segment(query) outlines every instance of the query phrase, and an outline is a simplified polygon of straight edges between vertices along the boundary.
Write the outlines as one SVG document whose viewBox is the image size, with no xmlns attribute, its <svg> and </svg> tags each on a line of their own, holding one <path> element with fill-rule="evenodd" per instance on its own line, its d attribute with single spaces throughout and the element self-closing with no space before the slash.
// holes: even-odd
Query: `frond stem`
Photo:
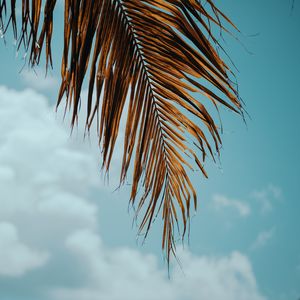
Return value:
<svg viewBox="0 0 300 300">
<path fill-rule="evenodd" d="M 159 130 L 160 136 L 161 145 L 163 149 L 163 153 L 166 163 L 167 161 L 166 168 L 166 186 L 169 182 L 169 160 L 166 154 L 166 149 L 165 142 L 164 133 L 163 129 L 161 125 L 161 118 L 158 112 L 156 101 L 156 97 L 155 97 L 152 85 L 151 80 L 148 73 L 148 69 L 145 63 L 146 60 L 143 54 L 137 41 L 138 39 L 135 32 L 134 31 L 134 27 L 130 22 L 130 18 L 127 13 L 125 8 L 123 7 L 122 0 L 116 0 L 121 11 L 125 19 L 126 25 L 128 26 L 130 33 L 132 37 L 132 40 L 137 51 L 138 57 L 142 65 L 143 72 L 145 75 L 150 92 L 151 98 L 153 99 L 153 103 L 154 109 L 153 109 Z"/>
</svg>

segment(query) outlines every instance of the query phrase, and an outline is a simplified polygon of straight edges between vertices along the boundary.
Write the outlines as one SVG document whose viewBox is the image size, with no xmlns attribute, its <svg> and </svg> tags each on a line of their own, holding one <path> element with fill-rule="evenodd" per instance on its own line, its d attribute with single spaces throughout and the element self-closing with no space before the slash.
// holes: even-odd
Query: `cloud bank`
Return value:
<svg viewBox="0 0 300 300">
<path fill-rule="evenodd" d="M 0 299 L 23 299 L 24 295 L 17 295 L 21 283 L 16 277 L 32 284 L 28 288 L 28 299 L 51 300 L 130 300 L 140 299 L 189 300 L 199 299 L 224 300 L 264 300 L 257 286 L 254 274 L 248 257 L 237 251 L 225 256 L 197 256 L 186 250 L 178 253 L 184 270 L 176 264 L 171 268 L 171 280 L 167 278 L 166 269 L 160 266 L 156 257 L 125 246 L 119 247 L 109 247 L 101 237 L 98 221 L 100 206 L 91 200 L 91 190 L 95 189 L 99 196 L 104 195 L 98 172 L 98 156 L 90 149 L 81 145 L 69 137 L 69 132 L 55 120 L 55 115 L 46 98 L 31 90 L 26 90 L 19 92 L 0 86 L 0 188 L 1 192 L 0 205 L 0 281 L 9 282 L 10 288 L 1 292 Z M 247 214 L 247 210 L 236 207 L 243 215 Z"/>
<path fill-rule="evenodd" d="M 20 241 L 16 227 L 12 223 L 1 222 L 0 225 L 0 276 L 10 276 L 14 277 L 16 276 L 20 276 L 27 272 L 27 271 L 44 265 L 48 258 L 48 254 L 45 252 L 40 252 L 32 249 L 27 246 Z"/>
</svg>

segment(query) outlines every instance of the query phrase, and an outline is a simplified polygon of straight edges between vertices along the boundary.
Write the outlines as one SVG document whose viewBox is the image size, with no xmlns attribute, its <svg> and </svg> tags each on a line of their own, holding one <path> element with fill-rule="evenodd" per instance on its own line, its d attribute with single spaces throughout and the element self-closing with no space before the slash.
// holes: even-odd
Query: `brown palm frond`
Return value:
<svg viewBox="0 0 300 300">
<path fill-rule="evenodd" d="M 236 112 L 242 112 L 236 89 L 229 79 L 230 70 L 215 49 L 219 44 L 213 32 L 217 28 L 224 30 L 223 23 L 235 27 L 231 22 L 214 4 L 212 0 L 205 1 L 205 6 L 198 0 L 66 0 L 64 14 L 64 48 L 62 56 L 61 72 L 62 80 L 59 94 L 58 105 L 66 95 L 66 104 L 72 108 L 72 126 L 77 121 L 80 97 L 84 80 L 87 76 L 89 85 L 87 104 L 87 116 L 86 125 L 89 130 L 95 118 L 98 125 L 100 142 L 103 150 L 103 166 L 108 171 L 114 149 L 125 104 L 128 98 L 128 108 L 124 144 L 124 151 L 120 181 L 124 182 L 133 159 L 133 181 L 131 193 L 132 205 L 138 198 L 137 211 L 144 210 L 144 215 L 140 224 L 140 232 L 144 229 L 146 236 L 156 213 L 162 208 L 163 230 L 162 246 L 166 251 L 168 263 L 171 255 L 175 251 L 174 226 L 179 223 L 183 226 L 183 237 L 190 217 L 190 203 L 193 202 L 196 209 L 196 193 L 188 174 L 188 170 L 193 168 L 190 162 L 190 157 L 207 177 L 203 165 L 207 152 L 213 155 L 214 149 L 218 152 L 221 141 L 218 127 L 204 105 L 192 93 L 199 93 L 210 99 L 216 108 L 221 104 Z M 19 46 L 23 44 L 30 53 L 30 61 L 32 65 L 39 63 L 44 43 L 47 64 L 52 65 L 51 46 L 55 0 L 22 0 L 21 29 L 17 27 L 15 0 L 8 1 L 2 0 L 0 8 L 0 22 L 4 31 L 11 23 Z M 6 24 L 4 18 L 8 9 L 6 5 L 11 5 Z M 138 188 L 143 185 L 143 196 L 138 196 Z M 192 137 L 193 141 L 192 146 L 187 141 L 187 136 Z M 207 133 L 211 136 L 214 147 L 211 146 Z M 96 92 L 96 100 L 91 96 Z M 180 220 L 177 212 L 181 213 Z"/>
</svg>

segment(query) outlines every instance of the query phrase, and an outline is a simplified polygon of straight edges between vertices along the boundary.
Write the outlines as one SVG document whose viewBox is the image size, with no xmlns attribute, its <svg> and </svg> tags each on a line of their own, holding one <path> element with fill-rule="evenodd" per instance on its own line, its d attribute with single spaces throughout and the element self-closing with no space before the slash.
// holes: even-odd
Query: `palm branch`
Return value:
<svg viewBox="0 0 300 300">
<path fill-rule="evenodd" d="M 218 127 L 202 100 L 208 98 L 216 108 L 222 105 L 238 113 L 243 112 L 235 86 L 230 79 L 231 71 L 217 51 L 221 47 L 216 36 L 216 30 L 227 31 L 226 26 L 236 29 L 231 21 L 216 7 L 213 1 L 185 0 L 64 0 L 64 44 L 61 67 L 61 82 L 57 105 L 63 101 L 72 111 L 72 126 L 76 123 L 81 100 L 81 92 L 84 80 L 88 79 L 88 96 L 86 100 L 87 117 L 86 126 L 88 131 L 96 120 L 103 158 L 103 168 L 108 172 L 120 128 L 120 123 L 126 101 L 128 106 L 120 180 L 123 184 L 132 164 L 132 185 L 130 201 L 142 215 L 138 231 L 146 236 L 157 213 L 161 211 L 163 220 L 162 245 L 169 263 L 170 254 L 175 253 L 174 227 L 179 224 L 183 238 L 189 223 L 191 201 L 196 209 L 197 197 L 188 172 L 197 166 L 207 178 L 203 164 L 206 156 L 219 152 L 221 141 Z M 53 28 L 53 15 L 57 0 L 22 0 L 20 27 L 16 15 L 16 1 L 0 0 L 0 24 L 4 32 L 11 26 L 19 48 L 22 44 L 29 53 L 29 61 L 32 66 L 40 63 L 42 49 L 45 49 L 46 64 L 52 66 L 51 43 Z M 143 188 L 143 193 L 138 193 L 139 187 Z M 204 96 L 199 100 L 198 94 Z"/>
</svg>

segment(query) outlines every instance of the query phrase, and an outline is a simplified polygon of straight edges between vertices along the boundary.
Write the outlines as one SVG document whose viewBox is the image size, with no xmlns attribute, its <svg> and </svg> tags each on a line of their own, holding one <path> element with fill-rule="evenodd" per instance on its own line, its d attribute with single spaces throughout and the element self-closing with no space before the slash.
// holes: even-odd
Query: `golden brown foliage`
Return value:
<svg viewBox="0 0 300 300">
<path fill-rule="evenodd" d="M 120 120 L 127 100 L 128 108 L 124 144 L 124 151 L 120 181 L 124 182 L 133 159 L 133 181 L 130 200 L 133 205 L 138 197 L 137 211 L 145 210 L 140 226 L 140 233 L 144 228 L 146 236 L 157 212 L 162 209 L 163 227 L 162 248 L 166 250 L 167 262 L 175 250 L 174 225 L 179 222 L 183 227 L 182 233 L 184 237 L 190 216 L 190 202 L 193 201 L 196 209 L 196 193 L 187 172 L 194 167 L 187 160 L 192 159 L 206 177 L 203 162 L 208 151 L 212 156 L 214 151 L 204 131 L 211 135 L 214 147 L 218 153 L 221 142 L 217 125 L 202 103 L 192 96 L 192 92 L 200 93 L 211 100 L 216 109 L 220 103 L 237 112 L 242 111 L 235 87 L 228 78 L 229 69 L 216 51 L 218 42 L 211 28 L 218 28 L 224 31 L 223 22 L 234 27 L 230 21 L 214 4 L 212 0 L 205 1 L 205 6 L 198 0 L 66 0 L 64 14 L 64 48 L 62 56 L 61 73 L 62 79 L 58 100 L 58 105 L 66 95 L 66 103 L 72 110 L 72 126 L 76 122 L 80 103 L 80 96 L 84 78 L 88 78 L 89 87 L 88 92 L 86 125 L 89 130 L 94 119 L 97 123 L 103 156 L 103 165 L 106 171 L 109 168 L 119 130 Z M 30 64 L 34 65 L 40 62 L 42 48 L 45 48 L 47 65 L 52 65 L 51 42 L 53 27 L 53 13 L 56 4 L 56 0 L 22 0 L 20 29 L 16 18 L 16 1 L 0 0 L 0 24 L 5 29 L 11 24 L 19 47 L 23 44 L 30 54 Z M 138 196 L 138 188 L 143 185 L 143 194 Z M 193 141 L 192 146 L 187 141 L 187 136 L 192 137 Z M 92 97 L 95 89 L 96 99 Z M 177 215 L 181 212 L 181 220 Z"/>
</svg>

